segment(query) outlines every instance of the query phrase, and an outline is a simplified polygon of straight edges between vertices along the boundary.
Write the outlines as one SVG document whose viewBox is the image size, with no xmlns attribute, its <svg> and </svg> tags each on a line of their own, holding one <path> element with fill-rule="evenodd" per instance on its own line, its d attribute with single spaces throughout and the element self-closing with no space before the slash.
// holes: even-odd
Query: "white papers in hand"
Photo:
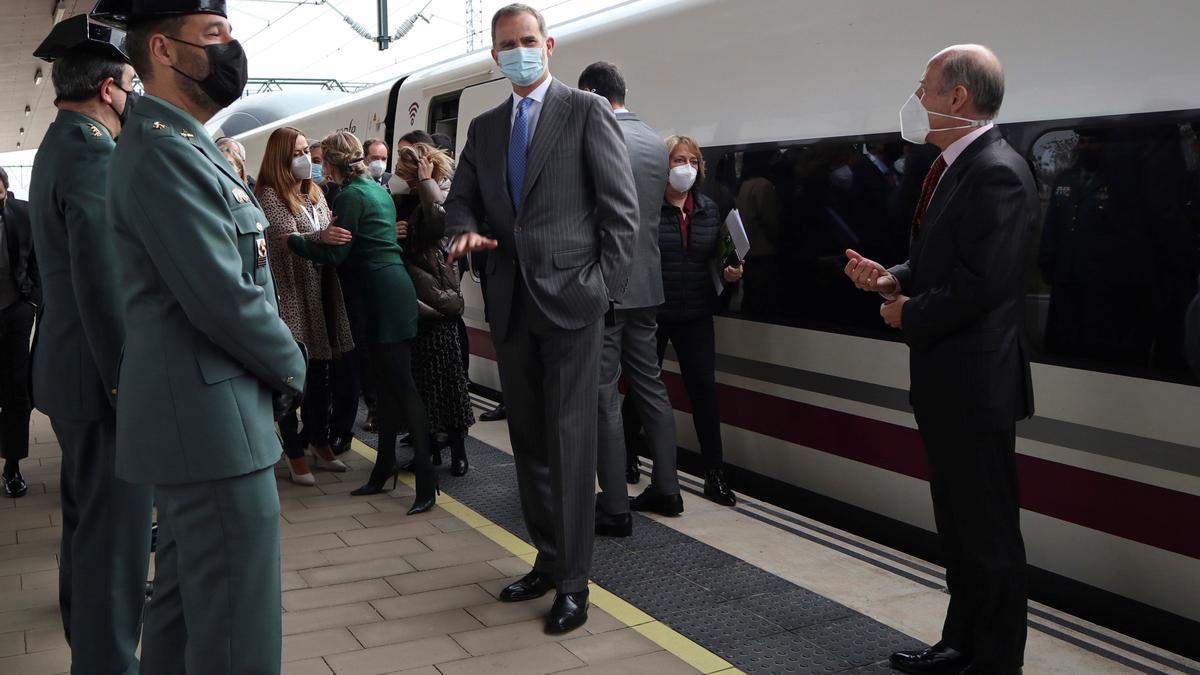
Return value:
<svg viewBox="0 0 1200 675">
<path fill-rule="evenodd" d="M 739 260 L 744 260 L 750 249 L 750 244 L 738 209 L 732 209 L 727 217 L 725 223 L 735 247 Z"/>
</svg>

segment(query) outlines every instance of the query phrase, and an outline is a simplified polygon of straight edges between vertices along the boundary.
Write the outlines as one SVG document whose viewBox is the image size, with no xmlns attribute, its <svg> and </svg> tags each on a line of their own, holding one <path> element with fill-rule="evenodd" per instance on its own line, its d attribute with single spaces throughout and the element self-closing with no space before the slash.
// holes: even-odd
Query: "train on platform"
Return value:
<svg viewBox="0 0 1200 675">
<path fill-rule="evenodd" d="M 979 42 L 993 47 L 1005 65 L 1008 87 L 997 125 L 1035 171 L 1047 216 L 1030 257 L 1026 326 L 1034 358 L 1036 416 L 1017 426 L 1022 518 L 1035 598 L 1178 652 L 1197 657 L 1200 631 L 1200 391 L 1183 358 L 1183 315 L 1200 271 L 1200 40 L 1200 2 L 1163 0 L 1150 6 L 1118 0 L 1010 0 L 1004 3 L 927 0 L 920 2 L 753 0 L 634 0 L 551 28 L 557 42 L 549 70 L 571 86 L 583 68 L 596 60 L 614 61 L 628 78 L 628 106 L 663 134 L 688 133 L 702 144 L 709 174 L 704 189 L 725 209 L 737 207 L 754 224 L 744 286 L 727 293 L 716 321 L 718 381 L 725 448 L 734 487 L 936 561 L 924 454 L 908 400 L 908 348 L 878 320 L 878 301 L 855 292 L 841 274 L 843 249 L 851 245 L 892 263 L 904 258 L 915 190 L 933 157 L 899 139 L 898 110 L 915 88 L 927 58 L 950 42 Z M 511 89 L 485 49 L 447 61 L 240 135 L 255 168 L 271 129 L 287 123 L 316 139 L 338 129 L 393 142 L 411 129 L 448 133 L 462 149 L 470 119 L 504 101 Z M 500 388 L 478 284 L 466 282 L 474 383 Z M 672 392 L 684 465 L 696 442 L 676 366 L 669 354 L 663 373 Z"/>
</svg>

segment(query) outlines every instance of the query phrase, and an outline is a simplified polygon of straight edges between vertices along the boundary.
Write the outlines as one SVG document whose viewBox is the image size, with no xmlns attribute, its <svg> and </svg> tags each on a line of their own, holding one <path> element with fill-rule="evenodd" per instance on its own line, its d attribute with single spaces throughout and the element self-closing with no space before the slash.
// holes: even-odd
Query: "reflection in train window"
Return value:
<svg viewBox="0 0 1200 675">
<path fill-rule="evenodd" d="M 1200 260 L 1200 113 L 1191 112 L 1062 123 L 1035 122 L 999 125 L 1001 132 L 1031 163 L 1044 209 L 1030 251 L 1026 327 L 1035 360 L 1064 366 L 1176 381 L 1193 381 L 1183 357 L 1183 315 L 1196 291 Z M 855 290 L 844 277 L 845 249 L 850 247 L 889 266 L 907 259 L 912 217 L 923 180 L 939 151 L 933 145 L 912 146 L 894 134 L 804 143 L 772 143 L 740 148 L 706 148 L 708 171 L 704 190 L 725 213 L 738 207 L 751 242 L 743 283 L 725 295 L 725 313 L 745 319 L 894 340 L 901 336 L 880 322 L 877 297 Z"/>
<path fill-rule="evenodd" d="M 910 222 L 924 174 L 936 156 L 936 149 L 915 148 L 894 135 L 849 141 L 771 146 L 724 152 L 713 150 L 705 153 L 710 175 L 704 188 L 725 213 L 738 207 L 751 244 L 743 283 L 728 300 L 728 310 L 745 318 L 898 339 L 898 335 L 883 326 L 878 317 L 878 298 L 855 290 L 844 277 L 845 249 L 852 248 L 889 266 L 907 259 Z"/>
<path fill-rule="evenodd" d="M 1030 339 L 1046 361 L 1144 376 L 1182 376 L 1186 371 L 1183 353 L 1183 315 L 1196 290 L 1200 262 L 1197 236 L 1200 212 L 1197 208 L 1197 138 L 1193 124 L 1169 123 L 1143 126 L 1087 127 L 1054 130 L 1037 138 L 1028 155 L 1037 179 L 1044 213 L 1037 239 L 1036 273 L 1030 278 L 1028 324 Z"/>
</svg>

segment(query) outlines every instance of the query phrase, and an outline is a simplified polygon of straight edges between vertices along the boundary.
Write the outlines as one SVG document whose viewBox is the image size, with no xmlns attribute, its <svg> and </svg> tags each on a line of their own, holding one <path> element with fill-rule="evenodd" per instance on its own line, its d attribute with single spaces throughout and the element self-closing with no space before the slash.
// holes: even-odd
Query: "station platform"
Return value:
<svg viewBox="0 0 1200 675">
<path fill-rule="evenodd" d="M 294 486 L 282 464 L 277 469 L 282 518 L 283 672 L 288 675 L 405 673 L 427 675 L 490 673 L 778 673 L 887 672 L 888 653 L 936 641 L 947 602 L 941 568 L 742 495 L 737 508 L 718 507 L 699 496 L 701 481 L 683 474 L 686 512 L 679 518 L 635 517 L 634 535 L 626 539 L 597 538 L 593 567 L 592 608 L 587 625 L 565 636 L 546 636 L 540 622 L 552 599 L 513 604 L 497 602 L 498 591 L 528 570 L 533 553 L 521 521 L 506 425 L 477 423 L 467 444 L 472 471 L 462 479 L 442 475 L 439 506 L 425 515 L 405 516 L 413 492 L 409 483 L 388 494 L 359 499 L 346 494 L 366 480 L 374 455 L 374 437 L 364 434 L 348 457 L 352 470 L 343 474 L 316 472 L 317 487 Z M 31 458 L 21 465 L 31 491 L 22 499 L 0 501 L 0 674 L 38 675 L 68 672 L 70 662 L 57 611 L 59 449 L 45 417 L 35 413 L 31 431 Z M 1200 673 L 1200 664 L 1031 602 L 1025 673 Z"/>
</svg>

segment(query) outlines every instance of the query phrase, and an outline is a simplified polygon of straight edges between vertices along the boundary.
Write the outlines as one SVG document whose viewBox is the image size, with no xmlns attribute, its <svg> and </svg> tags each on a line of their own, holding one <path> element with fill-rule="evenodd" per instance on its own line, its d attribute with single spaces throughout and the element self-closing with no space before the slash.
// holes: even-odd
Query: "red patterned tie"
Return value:
<svg viewBox="0 0 1200 675">
<path fill-rule="evenodd" d="M 912 226 L 912 236 L 914 240 L 917 236 L 933 195 L 941 177 L 948 166 L 943 156 L 939 155 L 930 169 L 923 183 L 920 199 L 916 209 Z"/>
</svg>

